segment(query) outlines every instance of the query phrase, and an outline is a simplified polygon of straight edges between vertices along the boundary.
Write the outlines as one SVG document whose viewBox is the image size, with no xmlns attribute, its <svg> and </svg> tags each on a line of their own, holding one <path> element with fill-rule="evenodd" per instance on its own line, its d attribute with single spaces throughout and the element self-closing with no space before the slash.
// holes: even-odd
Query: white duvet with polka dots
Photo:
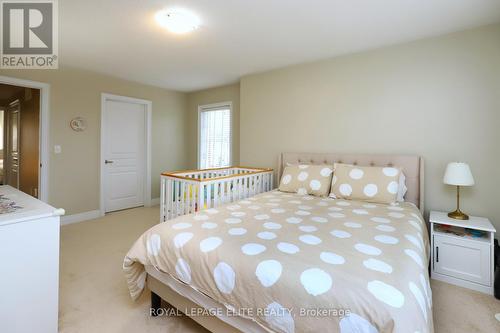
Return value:
<svg viewBox="0 0 500 333">
<path fill-rule="evenodd" d="M 390 205 L 324 198 L 272 191 L 246 200 L 195 214 L 183 216 L 151 228 L 138 239 L 125 258 L 123 266 L 131 295 L 135 299 L 139 297 L 144 287 L 144 265 L 151 265 L 208 296 L 228 308 L 252 313 L 251 318 L 268 330 L 278 332 L 339 332 L 343 333 L 406 332 L 433 332 L 432 299 L 427 270 L 429 256 L 426 226 L 417 208 L 409 203 Z"/>
</svg>

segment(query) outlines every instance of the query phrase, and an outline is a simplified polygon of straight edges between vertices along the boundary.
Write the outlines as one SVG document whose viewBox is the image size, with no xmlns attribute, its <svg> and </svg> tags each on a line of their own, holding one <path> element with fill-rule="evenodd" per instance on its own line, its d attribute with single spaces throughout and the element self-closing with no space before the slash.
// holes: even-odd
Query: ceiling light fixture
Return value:
<svg viewBox="0 0 500 333">
<path fill-rule="evenodd" d="M 177 8 L 175 9 L 167 9 L 161 10 L 156 13 L 155 18 L 159 25 L 173 33 L 181 34 L 190 32 L 197 29 L 200 24 L 200 19 L 196 15 L 189 11 L 181 8 Z"/>
</svg>

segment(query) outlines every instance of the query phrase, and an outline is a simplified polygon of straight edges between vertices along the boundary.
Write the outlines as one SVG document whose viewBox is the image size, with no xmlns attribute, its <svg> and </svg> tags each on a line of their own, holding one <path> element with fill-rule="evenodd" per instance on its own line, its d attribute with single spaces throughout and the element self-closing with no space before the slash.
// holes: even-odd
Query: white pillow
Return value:
<svg viewBox="0 0 500 333">
<path fill-rule="evenodd" d="M 407 191 L 407 188 L 405 182 L 406 182 L 406 178 L 403 172 L 400 173 L 398 188 L 397 198 L 397 202 L 405 202 L 404 197 Z"/>
</svg>

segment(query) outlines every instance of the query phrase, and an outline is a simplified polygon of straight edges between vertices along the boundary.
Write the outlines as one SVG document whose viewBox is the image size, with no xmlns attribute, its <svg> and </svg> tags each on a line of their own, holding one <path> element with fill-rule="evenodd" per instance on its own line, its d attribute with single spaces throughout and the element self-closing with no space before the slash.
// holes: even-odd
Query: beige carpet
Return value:
<svg viewBox="0 0 500 333">
<path fill-rule="evenodd" d="M 59 328 L 61 332 L 179 332 L 207 332 L 188 317 L 163 317 L 153 318 L 149 316 L 149 293 L 145 293 L 138 302 L 131 302 L 121 268 L 123 257 L 137 237 L 159 220 L 159 207 L 133 209 L 110 214 L 103 218 L 62 227 L 61 235 L 60 301 Z M 435 328 L 438 333 L 500 332 L 500 323 L 494 317 L 495 313 L 500 313 L 500 302 L 491 296 L 432 280 Z"/>
</svg>

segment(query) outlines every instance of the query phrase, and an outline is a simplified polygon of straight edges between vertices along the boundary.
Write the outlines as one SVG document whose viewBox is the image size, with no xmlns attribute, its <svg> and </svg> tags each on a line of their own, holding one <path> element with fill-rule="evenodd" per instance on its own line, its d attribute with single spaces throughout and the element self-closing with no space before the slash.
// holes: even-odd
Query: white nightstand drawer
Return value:
<svg viewBox="0 0 500 333">
<path fill-rule="evenodd" d="M 481 284 L 487 286 L 491 286 L 491 248 L 489 243 L 481 241 L 473 241 L 451 236 L 436 234 L 433 235 L 434 253 L 433 263 L 434 267 L 434 272 L 460 279 Z"/>
</svg>

